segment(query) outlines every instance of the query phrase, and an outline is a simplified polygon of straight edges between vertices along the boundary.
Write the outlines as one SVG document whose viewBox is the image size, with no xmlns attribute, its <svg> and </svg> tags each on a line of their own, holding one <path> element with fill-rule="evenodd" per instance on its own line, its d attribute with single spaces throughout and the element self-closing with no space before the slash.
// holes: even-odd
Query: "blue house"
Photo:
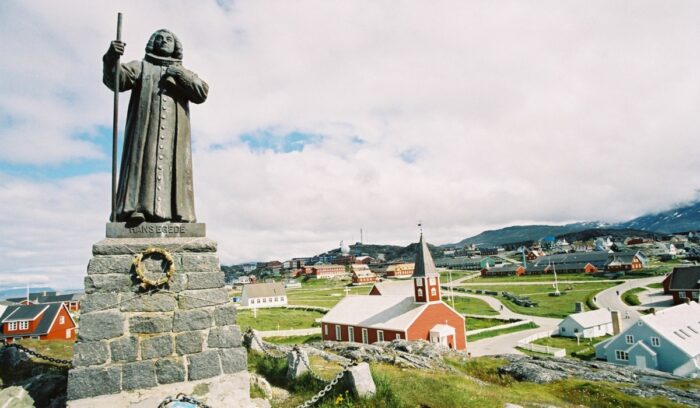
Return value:
<svg viewBox="0 0 700 408">
<path fill-rule="evenodd" d="M 700 305 L 694 301 L 686 304 L 678 305 L 644 316 L 616 336 L 595 345 L 596 359 L 605 360 L 611 363 L 653 369 L 671 373 L 675 375 L 694 378 L 700 377 Z"/>
</svg>

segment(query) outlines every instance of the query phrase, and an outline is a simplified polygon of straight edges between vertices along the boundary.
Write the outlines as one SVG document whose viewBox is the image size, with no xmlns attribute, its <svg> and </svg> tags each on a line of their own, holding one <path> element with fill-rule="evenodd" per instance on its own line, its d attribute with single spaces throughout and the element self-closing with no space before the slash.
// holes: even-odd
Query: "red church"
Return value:
<svg viewBox="0 0 700 408">
<path fill-rule="evenodd" d="M 465 318 L 441 300 L 440 285 L 440 278 L 437 272 L 431 255 L 421 233 L 417 252 L 411 292 L 407 293 L 403 290 L 376 295 L 356 296 L 346 296 L 321 319 L 322 327 L 322 336 L 324 340 L 369 343 L 398 339 L 415 340 L 421 339 L 459 350 L 466 349 Z"/>
</svg>

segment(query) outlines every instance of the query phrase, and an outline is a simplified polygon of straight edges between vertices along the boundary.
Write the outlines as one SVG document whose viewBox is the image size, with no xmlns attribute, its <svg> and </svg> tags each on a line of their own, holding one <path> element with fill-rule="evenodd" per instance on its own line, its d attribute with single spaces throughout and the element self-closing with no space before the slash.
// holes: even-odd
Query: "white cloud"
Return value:
<svg viewBox="0 0 700 408">
<path fill-rule="evenodd" d="M 310 255 L 336 245 L 340 239 L 358 240 L 361 226 L 370 242 L 407 244 L 416 237 L 415 222 L 423 219 L 429 241 L 442 243 L 515 222 L 619 221 L 691 198 L 700 181 L 697 108 L 700 104 L 700 32 L 696 20 L 700 6 L 695 2 L 608 2 L 372 1 L 232 2 L 226 10 L 212 2 L 102 2 L 44 2 L 3 3 L 0 19 L 3 58 L 0 71 L 0 162 L 25 164 L 58 163 L 68 166 L 81 160 L 109 160 L 98 139 L 80 136 L 111 125 L 111 94 L 101 83 L 101 56 L 114 35 L 116 10 L 123 10 L 126 59 L 138 59 L 152 30 L 169 26 L 184 43 L 185 64 L 211 84 L 208 102 L 192 108 L 197 214 L 219 242 L 223 262 Z M 15 238 L 0 241 L 0 248 L 15 253 L 0 275 L 33 273 L 44 268 L 75 268 L 69 275 L 78 284 L 89 256 L 90 244 L 101 237 L 108 210 L 108 175 L 100 174 L 49 182 L 0 175 L 0 200 L 4 213 L 0 218 Z M 323 135 L 323 140 L 292 153 L 251 152 L 238 136 L 263 129 Z M 122 94 L 122 123 L 129 96 Z"/>
</svg>

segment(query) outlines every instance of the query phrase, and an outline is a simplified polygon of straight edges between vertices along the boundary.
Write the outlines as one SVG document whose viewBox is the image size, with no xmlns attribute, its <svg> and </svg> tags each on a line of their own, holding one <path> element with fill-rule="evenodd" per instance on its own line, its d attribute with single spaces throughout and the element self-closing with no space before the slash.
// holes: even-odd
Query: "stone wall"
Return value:
<svg viewBox="0 0 700 408">
<path fill-rule="evenodd" d="M 82 302 L 78 335 L 73 362 L 75 368 L 70 371 L 68 383 L 68 399 L 72 400 L 154 387 L 160 385 L 205 379 L 246 370 L 247 363 L 245 350 L 242 346 L 240 329 L 235 324 L 236 311 L 224 287 L 224 276 L 219 265 L 216 242 L 206 238 L 151 238 L 125 239 L 104 239 L 93 246 L 93 257 L 88 266 L 85 281 L 85 296 Z M 167 250 L 173 255 L 175 270 L 170 282 L 158 290 L 145 290 L 139 287 L 132 265 L 135 256 L 149 247 L 157 247 Z M 143 261 L 148 274 L 162 276 L 164 261 L 153 255 Z"/>
</svg>

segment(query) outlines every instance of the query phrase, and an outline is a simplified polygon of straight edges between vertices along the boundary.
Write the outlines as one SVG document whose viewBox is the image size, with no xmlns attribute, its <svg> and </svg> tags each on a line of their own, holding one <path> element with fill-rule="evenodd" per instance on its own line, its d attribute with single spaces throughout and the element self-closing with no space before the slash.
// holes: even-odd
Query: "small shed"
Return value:
<svg viewBox="0 0 700 408">
<path fill-rule="evenodd" d="M 605 309 L 591 311 L 572 314 L 568 316 L 558 325 L 559 331 L 559 335 L 563 337 L 577 337 L 584 338 L 594 338 L 604 336 L 609 334 L 613 334 L 613 326 L 611 312 Z"/>
</svg>

